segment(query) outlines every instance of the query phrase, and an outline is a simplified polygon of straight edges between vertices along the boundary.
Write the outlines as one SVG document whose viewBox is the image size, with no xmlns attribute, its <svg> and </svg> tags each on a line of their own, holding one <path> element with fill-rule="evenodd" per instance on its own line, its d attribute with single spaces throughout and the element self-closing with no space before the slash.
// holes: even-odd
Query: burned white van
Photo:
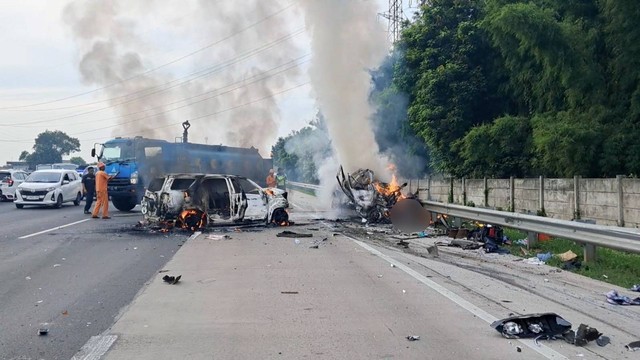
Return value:
<svg viewBox="0 0 640 360">
<path fill-rule="evenodd" d="M 152 180 L 141 203 L 141 211 L 146 221 L 152 225 L 160 225 L 169 223 L 177 227 L 189 229 L 193 231 L 207 226 L 219 224 L 238 223 L 250 221 L 263 221 L 268 224 L 274 223 L 279 225 L 288 222 L 288 214 L 286 210 L 289 206 L 286 192 L 280 189 L 272 188 L 262 188 L 253 181 L 247 178 L 233 175 L 213 174 L 171 174 L 164 177 Z"/>
</svg>

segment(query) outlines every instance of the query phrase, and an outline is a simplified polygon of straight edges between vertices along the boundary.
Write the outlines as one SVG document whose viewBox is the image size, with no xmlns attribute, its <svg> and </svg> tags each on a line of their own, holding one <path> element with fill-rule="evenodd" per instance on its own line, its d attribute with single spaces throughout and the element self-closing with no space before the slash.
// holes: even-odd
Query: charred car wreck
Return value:
<svg viewBox="0 0 640 360">
<path fill-rule="evenodd" d="M 279 225 L 288 224 L 288 214 L 286 210 L 289 206 L 286 192 L 280 189 L 272 188 L 262 188 L 253 181 L 247 178 L 233 175 L 211 174 L 172 174 L 152 180 L 141 202 L 141 211 L 147 224 L 166 228 L 174 226 L 194 231 L 211 225 L 237 223 L 248 221 L 262 221 Z"/>
<path fill-rule="evenodd" d="M 390 210 L 399 200 L 407 198 L 401 191 L 407 184 L 398 185 L 395 175 L 390 183 L 385 183 L 376 179 L 372 170 L 366 169 L 360 169 L 353 174 L 345 173 L 341 166 L 336 177 L 341 189 L 358 215 L 369 222 L 386 222 L 390 221 Z"/>
</svg>

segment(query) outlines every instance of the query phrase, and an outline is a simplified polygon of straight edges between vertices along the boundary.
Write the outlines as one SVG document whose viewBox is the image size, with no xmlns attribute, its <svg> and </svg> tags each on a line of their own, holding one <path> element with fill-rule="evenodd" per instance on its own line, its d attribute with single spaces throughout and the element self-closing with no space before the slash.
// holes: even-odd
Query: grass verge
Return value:
<svg viewBox="0 0 640 360">
<path fill-rule="evenodd" d="M 559 254 L 571 250 L 578 255 L 578 261 L 582 262 L 582 266 L 578 269 L 571 271 L 584 276 L 627 288 L 631 287 L 632 285 L 640 283 L 640 255 L 599 247 L 597 250 L 596 261 L 587 263 L 583 263 L 583 249 L 581 245 L 569 240 L 556 238 L 546 241 L 540 241 L 532 248 L 528 250 L 529 257 L 533 257 L 540 253 L 546 253 Z M 512 242 L 518 239 L 526 238 L 526 234 L 517 230 L 511 229 L 504 229 L 504 232 Z M 525 255 L 520 248 L 527 250 L 525 246 L 513 244 L 515 245 L 507 246 L 513 255 L 524 257 Z M 564 263 L 556 257 L 552 257 L 547 263 L 548 265 L 561 268 Z"/>
</svg>

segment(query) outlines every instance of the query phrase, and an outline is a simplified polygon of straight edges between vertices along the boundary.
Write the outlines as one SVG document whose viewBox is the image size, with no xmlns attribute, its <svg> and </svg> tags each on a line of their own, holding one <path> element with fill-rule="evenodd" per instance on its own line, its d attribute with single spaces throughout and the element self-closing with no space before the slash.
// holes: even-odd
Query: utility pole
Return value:
<svg viewBox="0 0 640 360">
<path fill-rule="evenodd" d="M 394 43 L 400 39 L 401 22 L 404 20 L 402 0 L 389 0 L 388 11 L 378 14 L 388 21 L 388 36 L 390 41 Z"/>
</svg>

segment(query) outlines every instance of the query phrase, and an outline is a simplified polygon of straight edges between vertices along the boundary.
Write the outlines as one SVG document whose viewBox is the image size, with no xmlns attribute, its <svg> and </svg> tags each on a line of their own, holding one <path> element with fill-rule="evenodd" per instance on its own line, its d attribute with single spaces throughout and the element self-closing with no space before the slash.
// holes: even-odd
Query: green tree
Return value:
<svg viewBox="0 0 640 360">
<path fill-rule="evenodd" d="M 69 158 L 69 162 L 75 164 L 79 166 L 83 166 L 87 165 L 87 163 L 82 157 L 78 156 L 74 157 Z"/>
<path fill-rule="evenodd" d="M 484 11 L 484 0 L 457 1 L 435 0 L 422 7 L 415 21 L 403 31 L 399 47 L 403 54 L 397 65 L 394 80 L 399 89 L 410 95 L 409 117 L 412 128 L 428 145 L 433 167 L 437 170 L 461 176 L 464 170 L 460 166 L 462 160 L 452 144 L 463 137 L 473 126 L 489 122 L 504 110 L 503 99 L 499 95 L 502 73 L 497 62 L 497 53 L 490 45 L 487 34 L 478 26 Z"/>
<path fill-rule="evenodd" d="M 20 156 L 20 160 L 26 161 L 33 169 L 37 164 L 52 163 L 57 163 L 62 161 L 62 156 L 80 150 L 80 143 L 77 138 L 73 138 L 61 131 L 50 131 L 48 130 L 41 133 L 36 137 L 32 152 L 23 151 Z"/>
</svg>

